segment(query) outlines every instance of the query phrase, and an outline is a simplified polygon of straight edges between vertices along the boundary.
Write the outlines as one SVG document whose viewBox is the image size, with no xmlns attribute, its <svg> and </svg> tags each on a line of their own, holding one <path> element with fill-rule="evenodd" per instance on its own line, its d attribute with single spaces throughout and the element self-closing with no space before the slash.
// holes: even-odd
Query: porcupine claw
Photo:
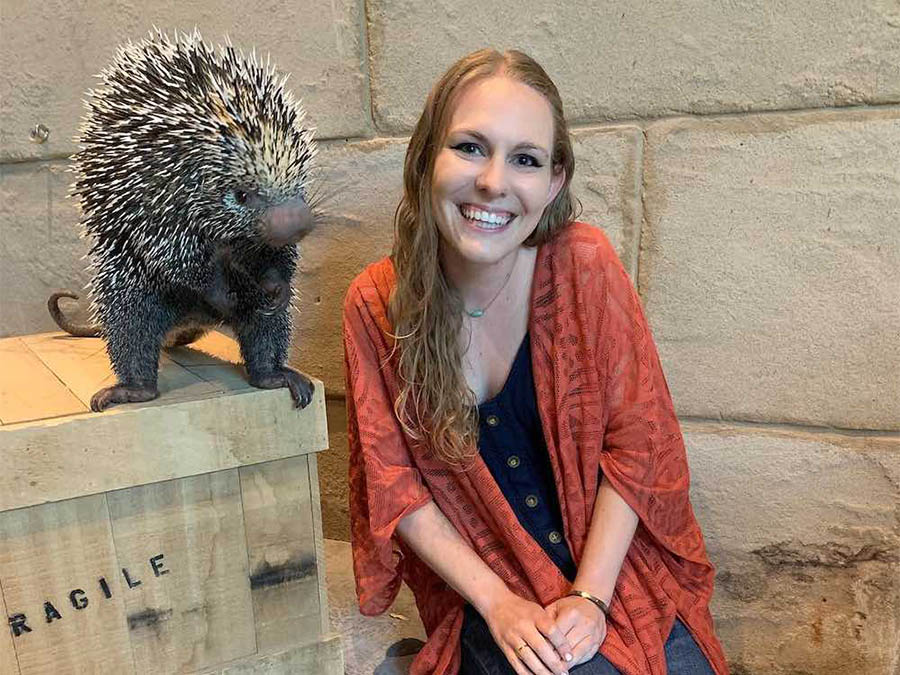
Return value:
<svg viewBox="0 0 900 675">
<path fill-rule="evenodd" d="M 249 380 L 250 384 L 256 387 L 266 389 L 274 389 L 284 387 L 288 387 L 296 407 L 300 409 L 305 408 L 311 401 L 314 389 L 312 382 L 304 375 L 286 366 L 273 373 L 260 376 L 250 375 Z"/>
<path fill-rule="evenodd" d="M 91 410 L 95 412 L 100 412 L 108 407 L 119 403 L 138 402 L 143 402 L 152 400 L 158 397 L 159 393 L 157 387 L 143 386 L 129 386 L 117 384 L 100 390 L 92 396 L 90 404 Z"/>
</svg>

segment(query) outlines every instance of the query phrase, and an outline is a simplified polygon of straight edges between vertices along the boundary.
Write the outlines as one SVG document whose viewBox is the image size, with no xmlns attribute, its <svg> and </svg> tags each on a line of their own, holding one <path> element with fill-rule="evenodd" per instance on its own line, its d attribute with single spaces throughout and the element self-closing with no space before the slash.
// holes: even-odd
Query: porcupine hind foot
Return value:
<svg viewBox="0 0 900 675">
<path fill-rule="evenodd" d="M 115 385 L 101 389 L 91 398 L 91 409 L 97 413 L 115 404 L 147 401 L 155 399 L 159 394 L 157 386 L 159 355 L 165 336 L 175 323 L 175 317 L 170 307 L 159 294 L 144 288 L 119 289 L 116 298 L 117 302 L 112 308 L 107 301 L 106 287 L 101 287 L 99 314 L 105 328 L 104 335 L 111 364 L 118 381 Z"/>
</svg>

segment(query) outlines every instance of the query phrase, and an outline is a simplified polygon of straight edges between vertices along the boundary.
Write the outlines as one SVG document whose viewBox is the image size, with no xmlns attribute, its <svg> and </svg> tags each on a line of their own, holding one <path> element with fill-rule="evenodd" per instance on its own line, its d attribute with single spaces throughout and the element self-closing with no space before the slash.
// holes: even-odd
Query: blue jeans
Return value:
<svg viewBox="0 0 900 675">
<path fill-rule="evenodd" d="M 471 605 L 466 604 L 461 640 L 461 650 L 462 658 L 461 675 L 515 675 L 504 654 L 496 644 L 484 620 Z M 668 675 L 715 675 L 705 657 L 684 624 L 677 618 L 664 647 Z M 615 668 L 602 654 L 598 653 L 589 661 L 571 669 L 572 675 L 620 675 L 620 671 Z"/>
</svg>

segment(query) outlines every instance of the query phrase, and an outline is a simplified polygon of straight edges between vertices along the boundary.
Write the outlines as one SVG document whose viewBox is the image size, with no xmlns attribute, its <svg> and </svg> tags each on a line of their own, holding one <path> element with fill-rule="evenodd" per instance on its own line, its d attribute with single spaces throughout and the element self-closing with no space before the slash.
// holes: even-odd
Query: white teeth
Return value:
<svg viewBox="0 0 900 675">
<path fill-rule="evenodd" d="M 460 211 L 466 218 L 479 221 L 486 224 L 495 225 L 499 227 L 505 226 L 512 218 L 512 216 L 504 216 L 476 209 L 460 207 Z"/>
</svg>

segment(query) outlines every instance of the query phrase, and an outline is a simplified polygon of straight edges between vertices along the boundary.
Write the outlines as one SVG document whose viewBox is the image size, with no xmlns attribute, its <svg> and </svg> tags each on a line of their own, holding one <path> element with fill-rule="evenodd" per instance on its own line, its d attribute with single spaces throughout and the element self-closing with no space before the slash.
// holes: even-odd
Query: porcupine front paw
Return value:
<svg viewBox="0 0 900 675">
<path fill-rule="evenodd" d="M 130 386 L 118 384 L 100 390 L 93 395 L 90 402 L 91 410 L 95 412 L 100 412 L 112 405 L 131 402 L 143 402 L 152 400 L 158 397 L 159 393 L 157 387 L 145 386 L 138 386 L 134 385 Z"/>
<path fill-rule="evenodd" d="M 300 409 L 305 408 L 311 401 L 314 389 L 312 382 L 304 375 L 288 367 L 282 367 L 274 372 L 261 375 L 250 374 L 249 380 L 250 384 L 256 387 L 266 389 L 272 389 L 288 387 L 296 407 Z"/>
</svg>

